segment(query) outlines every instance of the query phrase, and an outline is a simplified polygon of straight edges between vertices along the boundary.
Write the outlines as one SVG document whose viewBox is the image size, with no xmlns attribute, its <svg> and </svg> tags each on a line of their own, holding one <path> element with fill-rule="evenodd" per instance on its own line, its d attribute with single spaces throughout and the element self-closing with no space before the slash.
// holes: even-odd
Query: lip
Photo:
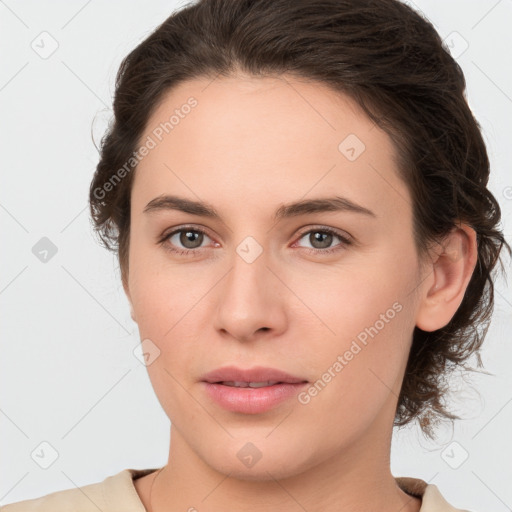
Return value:
<svg viewBox="0 0 512 512">
<path fill-rule="evenodd" d="M 248 369 L 244 369 L 232 366 L 228 366 L 214 370 L 202 376 L 201 380 L 210 383 L 216 383 L 226 381 L 259 382 L 274 381 L 292 384 L 307 382 L 307 380 L 287 373 L 277 369 L 258 366 Z"/>
<path fill-rule="evenodd" d="M 231 366 L 217 369 L 204 375 L 201 382 L 206 393 L 219 405 L 228 411 L 249 414 L 257 414 L 265 412 L 294 397 L 309 382 L 305 379 L 294 376 L 277 369 L 261 367 L 254 367 L 250 369 L 243 369 Z M 258 382 L 277 381 L 277 384 L 256 388 L 227 386 L 221 383 L 230 381 L 245 382 Z"/>
</svg>

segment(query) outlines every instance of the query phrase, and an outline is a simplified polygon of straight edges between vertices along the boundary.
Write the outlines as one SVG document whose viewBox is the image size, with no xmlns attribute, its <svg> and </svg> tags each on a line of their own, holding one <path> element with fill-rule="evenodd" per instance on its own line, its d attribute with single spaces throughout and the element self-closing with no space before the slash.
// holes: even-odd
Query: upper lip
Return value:
<svg viewBox="0 0 512 512">
<path fill-rule="evenodd" d="M 258 366 L 253 368 L 245 369 L 231 366 L 216 369 L 202 376 L 201 380 L 210 383 L 215 383 L 227 381 L 246 382 L 262 382 L 273 381 L 287 383 L 298 383 L 307 382 L 307 380 L 302 378 L 291 375 L 283 371 L 277 369 Z"/>
</svg>

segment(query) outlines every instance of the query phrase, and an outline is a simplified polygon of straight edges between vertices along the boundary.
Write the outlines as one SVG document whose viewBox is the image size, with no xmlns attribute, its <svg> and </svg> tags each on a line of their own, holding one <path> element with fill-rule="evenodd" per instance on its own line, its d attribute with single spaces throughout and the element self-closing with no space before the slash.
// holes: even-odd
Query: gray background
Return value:
<svg viewBox="0 0 512 512">
<path fill-rule="evenodd" d="M 152 468 L 166 464 L 168 449 L 168 421 L 153 392 L 145 368 L 133 352 L 139 340 L 120 281 L 116 260 L 93 239 L 88 213 L 87 192 L 98 157 L 90 133 L 99 142 L 109 116 L 115 74 L 122 58 L 182 3 L 152 0 L 144 2 L 99 0 L 39 2 L 0 1 L 1 44 L 0 93 L 2 152 L 0 202 L 1 241 L 0 307 L 2 312 L 0 375 L 2 392 L 0 406 L 0 504 L 4 504 L 102 480 L 126 468 Z M 453 380 L 454 400 L 451 404 L 466 419 L 439 431 L 437 442 L 426 442 L 416 426 L 394 432 L 391 470 L 395 476 L 415 476 L 437 485 L 447 500 L 460 509 L 501 512 L 512 509 L 512 442 L 509 430 L 512 423 L 512 349 L 506 334 L 512 332 L 512 297 L 504 279 L 497 282 L 496 309 L 482 355 L 488 375 L 477 374 Z M 512 70 L 510 63 L 512 4 L 509 0 L 418 0 L 407 2 L 423 12 L 435 25 L 466 74 L 469 103 L 484 132 L 492 165 L 491 188 L 502 206 L 504 231 L 510 243 L 512 219 L 511 130 L 512 102 Z M 47 237 L 58 251 L 54 253 L 42 237 Z"/>
</svg>

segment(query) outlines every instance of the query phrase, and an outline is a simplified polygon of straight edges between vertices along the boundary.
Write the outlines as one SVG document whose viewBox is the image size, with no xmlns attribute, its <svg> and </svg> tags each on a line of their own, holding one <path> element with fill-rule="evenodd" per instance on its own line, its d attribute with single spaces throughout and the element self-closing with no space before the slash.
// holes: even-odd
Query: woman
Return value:
<svg viewBox="0 0 512 512">
<path fill-rule="evenodd" d="M 90 187 L 91 215 L 103 243 L 118 254 L 123 285 L 139 329 L 147 370 L 158 398 L 172 425 L 168 464 L 161 468 L 123 470 L 105 481 L 4 507 L 7 512 L 38 510 L 164 511 L 269 510 L 423 512 L 454 510 L 435 485 L 416 478 L 392 476 L 389 459 L 392 429 L 417 420 L 430 438 L 438 421 L 457 417 L 444 408 L 447 372 L 479 349 L 485 336 L 474 328 L 488 325 L 493 305 L 493 271 L 505 241 L 499 228 L 500 206 L 487 188 L 489 163 L 482 136 L 464 97 L 465 78 L 431 24 L 397 0 L 201 0 L 174 13 L 124 60 L 119 71 L 114 102 L 115 120 L 102 142 L 101 157 Z"/>
</svg>

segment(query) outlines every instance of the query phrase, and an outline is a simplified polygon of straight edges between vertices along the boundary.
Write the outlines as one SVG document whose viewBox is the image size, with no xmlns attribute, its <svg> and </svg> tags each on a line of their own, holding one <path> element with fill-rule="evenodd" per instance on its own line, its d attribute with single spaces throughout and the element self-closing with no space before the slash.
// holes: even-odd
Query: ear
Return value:
<svg viewBox="0 0 512 512">
<path fill-rule="evenodd" d="M 478 250 L 475 230 L 466 224 L 458 224 L 443 240 L 439 245 L 441 250 L 437 251 L 427 269 L 428 276 L 421 291 L 416 320 L 416 326 L 425 331 L 435 331 L 447 325 L 455 314 L 461 303 L 477 262 Z"/>
<path fill-rule="evenodd" d="M 131 317 L 134 322 L 137 322 L 135 316 L 134 309 L 132 303 L 128 285 L 126 280 L 123 277 L 122 280 L 123 288 L 127 297 L 129 303 L 130 309 L 130 313 Z"/>
</svg>

